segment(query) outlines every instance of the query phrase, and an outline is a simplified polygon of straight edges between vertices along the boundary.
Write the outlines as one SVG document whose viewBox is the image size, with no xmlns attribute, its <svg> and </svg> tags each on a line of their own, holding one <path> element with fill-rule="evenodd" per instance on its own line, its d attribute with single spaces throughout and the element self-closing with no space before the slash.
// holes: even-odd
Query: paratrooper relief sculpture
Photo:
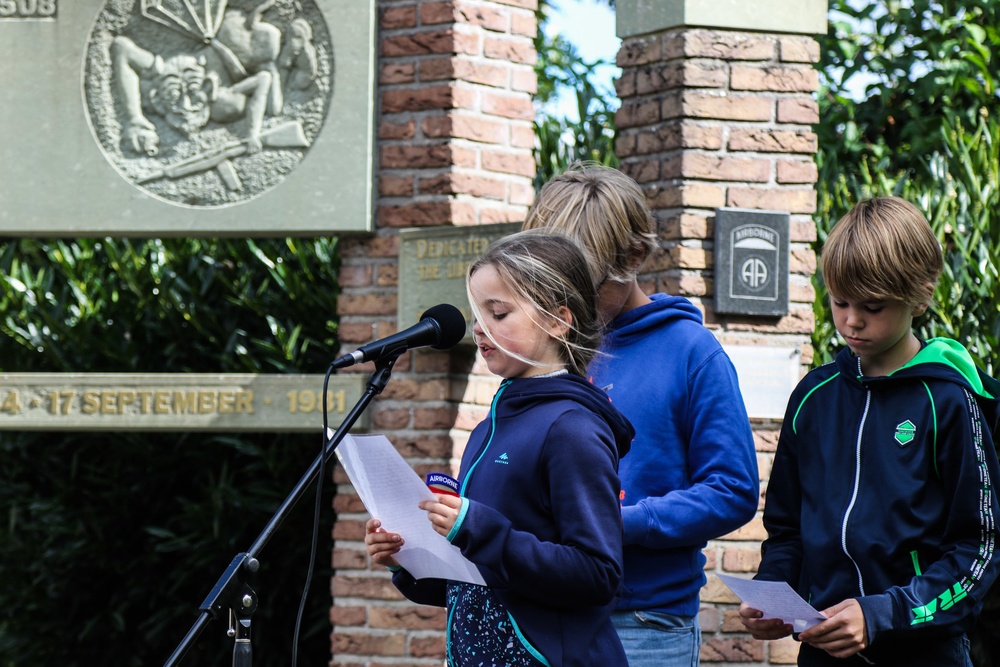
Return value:
<svg viewBox="0 0 1000 667">
<path fill-rule="evenodd" d="M 92 29 L 84 71 L 84 87 L 90 123 L 105 155 L 122 176 L 151 195 L 175 204 L 202 208 L 237 204 L 257 196 L 280 184 L 303 159 L 322 125 L 329 107 L 333 83 L 333 49 L 324 19 L 311 0 L 107 0 Z"/>
</svg>

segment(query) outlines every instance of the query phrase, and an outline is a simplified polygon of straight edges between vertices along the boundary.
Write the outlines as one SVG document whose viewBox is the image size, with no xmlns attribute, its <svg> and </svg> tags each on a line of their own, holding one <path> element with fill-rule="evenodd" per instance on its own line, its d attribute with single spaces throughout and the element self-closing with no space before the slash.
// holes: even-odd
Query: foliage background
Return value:
<svg viewBox="0 0 1000 667">
<path fill-rule="evenodd" d="M 818 167 L 818 254 L 829 229 L 860 198 L 894 193 L 915 203 L 927 215 L 945 251 L 945 269 L 935 294 L 935 304 L 918 326 L 921 337 L 947 336 L 963 342 L 983 369 L 997 374 L 995 354 L 1000 333 L 1000 290 L 1000 230 L 998 190 L 1000 131 L 998 96 L 1000 40 L 1000 4 L 989 0 L 908 0 L 830 0 L 830 31 L 821 41 L 822 52 Z M 842 344 L 832 327 L 822 276 L 817 276 L 815 363 L 827 362 Z M 856 94 L 859 80 L 865 84 L 861 95 Z"/>
<path fill-rule="evenodd" d="M 198 608 L 235 554 L 247 549 L 321 449 L 320 437 L 291 434 L 1 432 L 0 505 L 7 513 L 0 535 L 0 666 L 163 664 L 198 617 Z M 338 260 L 336 240 L 91 239 L 69 240 L 5 239 L 0 244 L 0 368 L 5 372 L 208 372 L 323 373 L 336 351 L 336 324 L 323 313 L 335 314 Z M 288 664 L 295 618 L 307 571 L 315 497 L 307 493 L 260 554 L 261 570 L 250 584 L 260 597 L 260 608 L 253 616 L 252 641 L 256 664 Z M 298 654 L 312 664 L 326 664 L 329 654 L 331 484 L 327 484 L 317 562 Z M 226 618 L 209 623 L 182 665 L 232 664 L 233 641 L 225 636 Z"/>
<path fill-rule="evenodd" d="M 589 61 L 582 56 L 576 46 L 558 33 L 550 34 L 546 29 L 552 8 L 549 2 L 539 2 L 536 17 L 539 27 L 535 40 L 535 47 L 538 57 L 535 67 L 539 87 L 535 96 L 536 118 L 534 124 L 536 139 L 535 160 L 536 164 L 535 189 L 539 188 L 553 176 L 559 174 L 574 162 L 590 161 L 613 167 L 620 165 L 614 150 L 615 131 L 614 113 L 617 108 L 616 94 L 600 74 L 599 69 L 607 63 L 601 60 Z M 561 92 L 574 101 L 567 109 L 555 104 Z M 572 11 L 572 4 L 563 0 L 564 10 Z"/>
</svg>

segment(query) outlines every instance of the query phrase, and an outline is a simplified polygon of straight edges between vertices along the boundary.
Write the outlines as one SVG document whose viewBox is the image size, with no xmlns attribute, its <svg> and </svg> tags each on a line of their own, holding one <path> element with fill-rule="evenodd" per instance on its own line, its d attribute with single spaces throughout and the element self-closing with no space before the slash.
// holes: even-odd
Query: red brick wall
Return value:
<svg viewBox="0 0 1000 667">
<path fill-rule="evenodd" d="M 707 323 L 724 343 L 800 346 L 805 364 L 812 360 L 807 338 L 813 327 L 811 277 L 817 263 L 808 243 L 815 237 L 815 137 L 818 45 L 807 37 L 694 29 L 677 29 L 625 41 L 619 55 L 621 108 L 617 116 L 622 169 L 643 185 L 659 222 L 661 249 L 645 266 L 640 280 L 647 290 L 686 295 L 702 308 Z M 345 352 L 396 330 L 399 228 L 520 221 L 533 199 L 532 125 L 534 0 L 378 0 L 380 38 L 377 206 L 374 235 L 343 240 L 340 302 L 341 340 Z M 399 597 L 383 568 L 370 568 L 362 543 L 366 513 L 342 472 L 338 470 L 333 552 L 331 665 L 441 665 L 444 654 L 444 610 L 416 606 Z M 419 472 L 450 468 L 469 431 L 485 414 L 497 382 L 467 349 L 449 352 L 419 351 L 402 356 L 383 395 L 370 408 L 373 431 L 386 434 Z M 771 319 L 717 315 L 713 311 L 713 209 L 726 206 L 790 211 L 791 215 L 790 314 Z M 757 566 L 763 530 L 758 516 L 752 523 L 707 547 L 709 583 L 702 593 L 703 663 L 723 665 L 794 664 L 797 646 L 789 640 L 767 644 L 750 640 L 735 617 L 735 600 L 712 572 L 751 573 Z M 762 481 L 768 477 L 777 435 L 776 422 L 754 422 Z"/>
<path fill-rule="evenodd" d="M 641 280 L 647 291 L 660 291 L 687 296 L 703 310 L 706 323 L 723 343 L 802 347 L 803 364 L 811 363 L 809 336 L 814 327 L 812 278 L 817 262 L 809 244 L 817 235 L 814 224 L 817 138 L 811 126 L 818 122 L 817 92 L 819 47 L 811 37 L 680 28 L 625 40 L 617 58 L 623 73 L 617 87 L 622 103 L 616 117 L 619 135 L 616 147 L 624 170 L 643 186 L 660 226 L 661 250 L 647 262 Z M 713 312 L 713 211 L 722 206 L 791 212 L 790 246 L 789 315 L 779 318 L 720 315 Z M 758 512 L 757 518 L 736 532 L 710 544 L 706 550 L 709 581 L 702 594 L 703 663 L 725 665 L 794 664 L 798 646 L 790 639 L 768 643 L 752 640 L 738 621 L 736 599 L 712 573 L 718 571 L 745 574 L 754 572 L 759 562 L 759 544 L 765 535 Z M 753 420 L 763 489 L 769 474 L 779 426 L 776 422 Z"/>
<path fill-rule="evenodd" d="M 397 330 L 399 230 L 403 228 L 484 224 L 521 221 L 534 196 L 533 127 L 535 0 L 381 0 L 377 2 L 379 34 L 376 211 L 373 235 L 342 240 L 341 295 L 338 304 L 341 343 L 344 353 Z M 333 473 L 336 484 L 332 593 L 331 665 L 441 665 L 444 657 L 444 610 L 407 603 L 394 589 L 384 568 L 370 568 L 363 544 L 365 510 L 340 468 Z M 494 381 L 480 369 L 470 378 L 471 350 L 440 352 L 424 349 L 400 357 L 384 392 L 369 408 L 373 432 L 385 434 L 418 471 L 448 470 L 456 452 L 464 443 L 464 430 L 477 423 L 482 401 L 488 403 Z M 352 368 L 350 372 L 371 373 L 371 363 Z"/>
</svg>

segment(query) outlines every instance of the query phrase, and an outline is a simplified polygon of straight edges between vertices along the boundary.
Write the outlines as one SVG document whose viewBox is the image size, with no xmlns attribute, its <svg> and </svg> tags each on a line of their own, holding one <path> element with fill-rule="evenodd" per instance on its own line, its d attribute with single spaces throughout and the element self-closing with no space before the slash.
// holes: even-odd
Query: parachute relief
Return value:
<svg viewBox="0 0 1000 667">
<path fill-rule="evenodd" d="M 304 158 L 324 123 L 333 90 L 333 51 L 326 23 L 314 0 L 107 0 L 92 29 L 86 55 L 84 86 L 90 123 L 105 155 L 123 177 L 153 196 L 171 203 L 196 207 L 215 207 L 240 203 L 266 192 L 284 180 Z"/>
</svg>

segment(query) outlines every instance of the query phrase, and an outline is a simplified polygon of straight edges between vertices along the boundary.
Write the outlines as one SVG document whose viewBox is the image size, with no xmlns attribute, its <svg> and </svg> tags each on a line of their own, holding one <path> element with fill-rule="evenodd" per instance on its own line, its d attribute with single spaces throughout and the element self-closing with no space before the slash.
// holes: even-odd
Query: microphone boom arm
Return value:
<svg viewBox="0 0 1000 667">
<path fill-rule="evenodd" d="M 366 390 L 333 435 L 326 441 L 322 452 L 313 462 L 274 514 L 248 550 L 236 555 L 200 607 L 201 614 L 163 666 L 172 667 L 178 664 L 211 619 L 217 618 L 220 613 L 228 604 L 238 623 L 241 615 L 247 616 L 245 598 L 253 594 L 253 608 L 256 608 L 256 595 L 244 582 L 244 574 L 256 572 L 259 565 L 256 557 L 261 551 L 311 484 L 317 479 L 321 465 L 331 457 L 342 440 L 374 398 L 383 391 L 390 378 L 392 367 L 397 359 L 407 348 L 405 344 L 398 350 L 385 354 L 375 361 L 376 369 L 366 384 Z M 234 650 L 234 665 L 250 667 L 249 620 L 243 633 L 237 628 L 237 644 Z"/>
</svg>

